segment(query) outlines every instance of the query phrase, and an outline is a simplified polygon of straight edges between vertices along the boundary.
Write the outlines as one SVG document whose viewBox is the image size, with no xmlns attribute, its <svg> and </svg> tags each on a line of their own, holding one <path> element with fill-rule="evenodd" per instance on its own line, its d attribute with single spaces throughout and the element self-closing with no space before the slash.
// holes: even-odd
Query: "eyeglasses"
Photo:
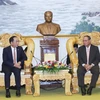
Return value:
<svg viewBox="0 0 100 100">
<path fill-rule="evenodd" d="M 83 40 L 83 42 L 86 42 L 90 40 L 88 40 Z"/>
</svg>

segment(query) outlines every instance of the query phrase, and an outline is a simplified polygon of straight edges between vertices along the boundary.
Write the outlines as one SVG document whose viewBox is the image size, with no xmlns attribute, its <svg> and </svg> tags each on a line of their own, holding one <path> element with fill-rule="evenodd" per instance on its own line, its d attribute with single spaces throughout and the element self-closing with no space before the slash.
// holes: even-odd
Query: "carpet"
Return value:
<svg viewBox="0 0 100 100">
<path fill-rule="evenodd" d="M 95 100 L 95 99 L 99 100 L 100 98 L 100 88 L 96 88 L 93 90 L 93 94 L 91 96 L 85 95 L 87 96 L 81 96 L 81 93 L 75 94 L 74 94 L 71 96 L 66 96 L 64 93 L 64 88 L 60 88 L 53 90 L 48 91 L 46 90 L 41 89 L 41 95 L 38 97 L 34 97 L 31 95 L 25 95 L 25 90 L 23 87 L 21 90 L 21 97 L 16 97 L 15 93 L 16 91 L 11 89 L 10 92 L 11 92 L 11 96 L 10 100 L 79 100 L 77 99 L 84 100 Z M 10 98 L 5 98 L 5 89 L 4 88 L 0 88 L 0 100 L 6 100 Z"/>
</svg>

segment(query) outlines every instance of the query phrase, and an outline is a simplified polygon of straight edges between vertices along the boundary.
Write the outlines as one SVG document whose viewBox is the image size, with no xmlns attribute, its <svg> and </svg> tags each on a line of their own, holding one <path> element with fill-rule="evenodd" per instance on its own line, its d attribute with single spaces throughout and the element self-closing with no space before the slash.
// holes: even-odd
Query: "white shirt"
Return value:
<svg viewBox="0 0 100 100">
<path fill-rule="evenodd" d="M 13 59 L 14 62 L 14 49 L 15 49 L 16 61 L 17 64 L 17 48 L 15 48 L 11 46 L 12 53 Z"/>
<path fill-rule="evenodd" d="M 87 48 L 86 46 L 86 52 L 88 52 L 88 50 L 90 54 L 90 50 L 91 45 L 90 44 Z M 82 64 L 83 68 L 85 64 Z M 93 62 L 91 65 L 94 66 Z M 88 59 L 89 61 L 89 58 Z"/>
<path fill-rule="evenodd" d="M 90 49 L 91 45 L 90 44 L 87 48 L 86 46 L 86 51 L 90 51 Z"/>
<path fill-rule="evenodd" d="M 86 51 L 87 59 L 87 64 L 89 64 L 89 58 L 90 52 L 90 48 L 91 44 L 89 47 L 86 47 Z"/>
</svg>

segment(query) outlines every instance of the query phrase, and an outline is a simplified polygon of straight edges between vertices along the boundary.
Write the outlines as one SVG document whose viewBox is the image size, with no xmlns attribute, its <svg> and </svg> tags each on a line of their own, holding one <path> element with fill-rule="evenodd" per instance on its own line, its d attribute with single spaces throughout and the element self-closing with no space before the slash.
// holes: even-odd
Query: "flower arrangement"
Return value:
<svg viewBox="0 0 100 100">
<path fill-rule="evenodd" d="M 37 64 L 39 65 L 35 66 L 35 70 L 42 70 L 44 74 L 44 70 L 45 71 L 52 73 L 56 73 L 60 71 L 58 70 L 68 70 L 68 66 L 67 65 L 62 63 L 58 61 L 44 61 L 46 62 L 42 62 L 42 64 Z"/>
</svg>

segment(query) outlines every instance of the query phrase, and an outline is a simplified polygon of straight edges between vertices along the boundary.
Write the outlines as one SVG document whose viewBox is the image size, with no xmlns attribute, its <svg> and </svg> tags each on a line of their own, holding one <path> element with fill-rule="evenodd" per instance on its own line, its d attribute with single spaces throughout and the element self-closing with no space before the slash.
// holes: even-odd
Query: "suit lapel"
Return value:
<svg viewBox="0 0 100 100">
<path fill-rule="evenodd" d="M 87 62 L 87 56 L 86 51 L 86 47 L 84 46 L 83 50 L 84 48 L 83 52 L 83 56 L 86 64 Z"/>
<path fill-rule="evenodd" d="M 92 44 L 90 48 L 89 60 L 89 65 L 91 63 L 92 53 L 93 55 L 92 48 Z"/>
<path fill-rule="evenodd" d="M 11 59 L 13 63 L 13 57 L 12 53 L 11 46 L 9 46 L 9 54 L 11 58 Z"/>
<path fill-rule="evenodd" d="M 19 48 L 17 46 L 17 62 L 19 58 Z"/>
</svg>

